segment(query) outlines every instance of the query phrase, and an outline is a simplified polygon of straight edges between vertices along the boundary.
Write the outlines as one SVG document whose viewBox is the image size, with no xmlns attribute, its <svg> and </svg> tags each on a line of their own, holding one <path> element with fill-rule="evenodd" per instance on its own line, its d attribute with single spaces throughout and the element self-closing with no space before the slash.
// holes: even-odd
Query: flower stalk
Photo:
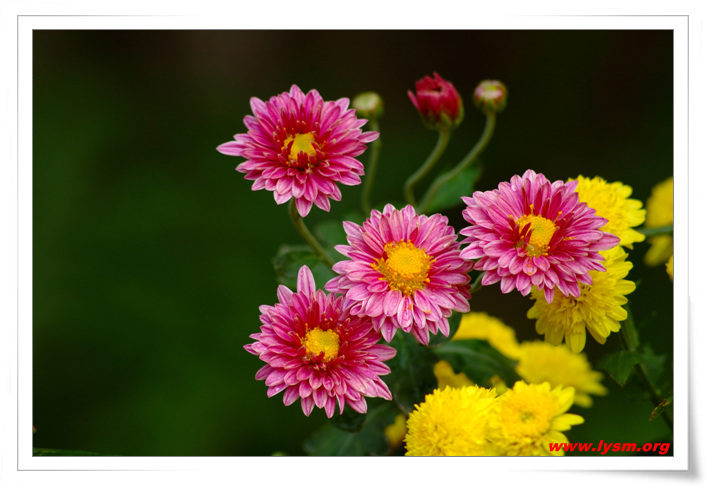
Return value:
<svg viewBox="0 0 706 486">
<path fill-rule="evenodd" d="M 673 236 L 673 225 L 664 226 L 653 228 L 647 228 L 643 227 L 638 229 L 639 232 L 647 237 L 662 236 L 666 235 L 667 236 Z"/>
<path fill-rule="evenodd" d="M 637 353 L 637 331 L 630 311 L 628 317 L 622 324 L 620 332 L 621 342 L 625 350 L 635 353 Z M 652 403 L 655 407 L 659 407 L 663 400 L 660 395 L 656 386 L 650 378 L 643 363 L 640 362 L 635 365 L 635 372 L 643 383 Z M 673 432 L 673 419 L 671 409 L 666 408 L 661 415 L 672 432 Z"/>
<path fill-rule="evenodd" d="M 294 199 L 291 199 L 289 205 L 289 213 L 294 226 L 321 261 L 330 268 L 332 268 L 335 262 L 333 260 L 325 251 L 307 227 L 297 209 Z"/>
<path fill-rule="evenodd" d="M 381 143 L 381 139 L 379 138 L 371 144 L 371 153 L 365 178 L 363 180 L 362 207 L 364 214 L 368 214 L 372 211 L 371 194 L 377 168 Z M 371 120 L 370 124 L 371 130 L 379 133 L 379 122 L 376 120 Z"/>
<path fill-rule="evenodd" d="M 433 168 L 438 161 L 445 150 L 450 139 L 451 131 L 442 129 L 438 131 L 439 134 L 436 145 L 422 166 L 405 182 L 404 189 L 406 201 L 413 206 L 416 206 L 414 194 L 414 188 Z"/>
<path fill-rule="evenodd" d="M 470 293 L 472 294 L 478 291 L 482 286 L 482 281 L 483 277 L 485 274 L 485 272 L 481 272 L 476 278 L 476 279 L 471 285 L 470 289 Z"/>
<path fill-rule="evenodd" d="M 465 169 L 473 165 L 490 141 L 494 131 L 496 119 L 496 112 L 488 112 L 486 115 L 486 122 L 484 130 L 479 140 L 463 159 L 450 171 L 437 179 L 428 190 L 419 207 L 420 212 L 424 213 L 442 186 L 457 176 Z"/>
</svg>

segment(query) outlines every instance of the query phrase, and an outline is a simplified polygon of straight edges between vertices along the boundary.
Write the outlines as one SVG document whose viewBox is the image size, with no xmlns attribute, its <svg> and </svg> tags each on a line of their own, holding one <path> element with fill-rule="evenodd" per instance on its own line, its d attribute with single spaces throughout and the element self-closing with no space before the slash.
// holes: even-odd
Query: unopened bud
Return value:
<svg viewBox="0 0 706 486">
<path fill-rule="evenodd" d="M 410 99 L 421 115 L 424 122 L 429 128 L 437 130 L 447 130 L 455 128 L 461 123 L 464 113 L 462 99 L 452 83 L 441 78 L 436 72 L 433 78 L 428 76 L 416 82 L 416 97 L 411 90 L 407 92 Z"/>
<path fill-rule="evenodd" d="M 356 110 L 356 114 L 363 118 L 366 118 L 370 120 L 374 120 L 378 119 L 383 115 L 384 109 L 382 98 L 375 92 L 365 92 L 359 94 L 353 99 L 352 104 L 353 108 Z"/>
<path fill-rule="evenodd" d="M 475 106 L 485 113 L 490 112 L 499 113 L 506 107 L 508 92 L 506 87 L 502 82 L 495 80 L 486 80 L 479 83 L 474 92 L 474 102 Z"/>
</svg>

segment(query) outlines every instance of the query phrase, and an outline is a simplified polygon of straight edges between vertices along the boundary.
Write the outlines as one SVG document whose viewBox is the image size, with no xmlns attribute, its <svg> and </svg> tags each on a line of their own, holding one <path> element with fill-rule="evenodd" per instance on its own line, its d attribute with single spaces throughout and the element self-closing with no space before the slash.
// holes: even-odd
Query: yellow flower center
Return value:
<svg viewBox="0 0 706 486">
<path fill-rule="evenodd" d="M 435 260 L 422 249 L 417 248 L 410 242 L 398 241 L 385 244 L 383 256 L 370 265 L 383 275 L 379 278 L 388 282 L 390 289 L 398 290 L 408 296 L 413 295 L 415 291 L 424 288 L 429 281 L 428 275 L 431 263 Z"/>
<path fill-rule="evenodd" d="M 520 420 L 521 422 L 526 423 L 534 418 L 534 414 L 533 414 L 530 412 L 522 412 L 520 415 Z"/>
<path fill-rule="evenodd" d="M 307 331 L 302 343 L 306 350 L 307 354 L 311 357 L 315 357 L 324 352 L 324 363 L 337 358 L 340 344 L 340 339 L 337 333 L 333 330 L 323 330 L 316 328 Z"/>
<path fill-rule="evenodd" d="M 504 411 L 507 422 L 514 434 L 519 437 L 532 437 L 537 438 L 543 435 L 551 428 L 552 414 L 553 409 L 551 401 L 538 397 L 540 403 L 531 404 L 526 402 L 513 404 L 515 406 L 508 406 Z"/>
<path fill-rule="evenodd" d="M 517 222 L 521 232 L 528 223 L 530 226 L 531 235 L 526 245 L 525 250 L 529 256 L 538 256 L 546 254 L 549 249 L 549 243 L 557 228 L 553 221 L 538 215 L 531 214 L 522 216 Z"/>
<path fill-rule="evenodd" d="M 290 153 L 288 158 L 291 163 L 296 163 L 298 159 L 299 152 L 303 152 L 309 156 L 313 156 L 316 154 L 316 150 L 313 144 L 315 141 L 315 136 L 310 132 L 305 133 L 301 133 L 290 136 L 285 139 L 283 146 L 286 147 L 292 142 Z"/>
</svg>

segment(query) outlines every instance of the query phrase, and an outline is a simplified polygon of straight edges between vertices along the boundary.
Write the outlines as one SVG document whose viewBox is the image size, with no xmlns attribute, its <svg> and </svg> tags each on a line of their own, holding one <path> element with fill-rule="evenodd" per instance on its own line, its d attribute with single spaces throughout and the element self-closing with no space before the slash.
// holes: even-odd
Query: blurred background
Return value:
<svg viewBox="0 0 706 486">
<path fill-rule="evenodd" d="M 672 31 L 659 31 L 45 31 L 33 31 L 34 134 L 33 185 L 33 418 L 35 447 L 90 451 L 110 455 L 303 455 L 302 441 L 326 420 L 321 409 L 305 418 L 298 403 L 285 408 L 280 395 L 268 400 L 264 383 L 253 379 L 262 362 L 242 349 L 260 325 L 258 305 L 276 303 L 276 275 L 270 262 L 280 245 L 303 243 L 289 221 L 286 206 L 276 206 L 270 191 L 251 191 L 251 184 L 233 169 L 244 159 L 220 155 L 214 148 L 242 131 L 251 96 L 267 99 L 297 84 L 305 91 L 316 88 L 327 101 L 376 90 L 386 102 L 381 124 L 382 149 L 373 202 L 402 201 L 402 182 L 421 164 L 436 142 L 436 134 L 425 129 L 406 93 L 418 79 L 435 71 L 454 84 L 466 102 L 466 121 L 456 130 L 436 172 L 455 164 L 479 138 L 485 119 L 471 104 L 473 87 L 484 78 L 501 79 L 509 88 L 509 103 L 481 160 L 485 169 L 476 189 L 488 190 L 531 167 L 552 180 L 594 175 L 633 186 L 633 197 L 645 201 L 653 185 L 672 175 Z M 642 442 L 662 437 L 666 430 L 661 421 L 646 422 L 652 404 L 620 389 L 606 376 L 610 395 L 596 398 L 592 409 L 576 409 L 587 421 L 570 432 L 573 441 Z M 663 267 L 648 268 L 641 262 L 648 244 L 642 243 L 631 252 L 631 281 L 645 281 L 629 298 L 643 340 L 672 360 L 672 285 Z M 538 339 L 533 322 L 525 318 L 531 302 L 516 292 L 503 296 L 496 284 L 473 295 L 471 309 L 497 316 L 516 329 L 519 339 Z M 342 187 L 343 199 L 328 214 L 315 207 L 306 221 L 312 226 L 358 208 L 362 186 Z M 589 338 L 586 350 L 592 363 L 605 352 L 620 349 L 617 335 L 611 335 L 603 347 Z M 445 212 L 457 229 L 463 226 L 460 207 Z"/>
</svg>

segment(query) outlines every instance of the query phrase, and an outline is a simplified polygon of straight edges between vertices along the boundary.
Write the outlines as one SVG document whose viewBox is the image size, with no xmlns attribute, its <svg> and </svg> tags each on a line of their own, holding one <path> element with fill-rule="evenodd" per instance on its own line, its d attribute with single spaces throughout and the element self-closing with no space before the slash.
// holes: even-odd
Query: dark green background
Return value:
<svg viewBox="0 0 706 486">
<path fill-rule="evenodd" d="M 270 260 L 281 243 L 300 243 L 283 206 L 277 206 L 268 191 L 253 192 L 235 167 L 242 159 L 219 154 L 214 148 L 242 131 L 251 96 L 267 99 L 297 84 L 305 91 L 316 88 L 327 101 L 373 89 L 384 97 L 387 111 L 381 121 L 381 164 L 375 189 L 375 202 L 402 200 L 401 183 L 419 166 L 435 143 L 435 134 L 424 129 L 406 93 L 419 78 L 436 71 L 454 84 L 466 101 L 466 119 L 454 135 L 440 165 L 451 165 L 466 153 L 482 131 L 484 117 L 470 104 L 473 87 L 484 78 L 502 79 L 510 90 L 508 109 L 500 115 L 494 138 L 483 156 L 484 173 L 477 189 L 487 190 L 530 167 L 553 180 L 596 175 L 630 184 L 637 199 L 646 200 L 652 186 L 672 174 L 672 31 L 34 31 L 34 84 L 33 223 L 34 237 L 33 418 L 36 447 L 76 449 L 119 455 L 268 455 L 276 451 L 301 455 L 301 441 L 326 419 L 319 409 L 306 419 L 298 403 L 284 408 L 280 396 L 267 400 L 264 383 L 253 380 L 261 361 L 241 348 L 259 328 L 258 305 L 276 302 L 276 283 Z M 644 421 L 651 408 L 647 401 L 633 401 L 615 386 L 589 410 L 577 409 L 587 420 L 570 435 L 575 441 L 648 441 L 665 432 L 662 424 Z M 644 281 L 630 299 L 638 322 L 656 316 L 641 332 L 658 352 L 672 353 L 672 286 L 663 268 L 647 269 L 641 264 L 645 243 L 633 250 L 631 279 Z M 536 339 L 533 322 L 524 317 L 531 303 L 516 292 L 502 296 L 497 285 L 474 294 L 471 306 L 505 319 L 523 339 Z M 313 225 L 357 207 L 361 188 L 343 187 L 343 202 L 333 203 L 330 215 L 314 207 L 307 221 Z M 603 348 L 590 339 L 587 349 L 592 360 L 619 345 L 613 334 Z M 445 212 L 457 229 L 463 225 L 459 208 Z"/>
</svg>

